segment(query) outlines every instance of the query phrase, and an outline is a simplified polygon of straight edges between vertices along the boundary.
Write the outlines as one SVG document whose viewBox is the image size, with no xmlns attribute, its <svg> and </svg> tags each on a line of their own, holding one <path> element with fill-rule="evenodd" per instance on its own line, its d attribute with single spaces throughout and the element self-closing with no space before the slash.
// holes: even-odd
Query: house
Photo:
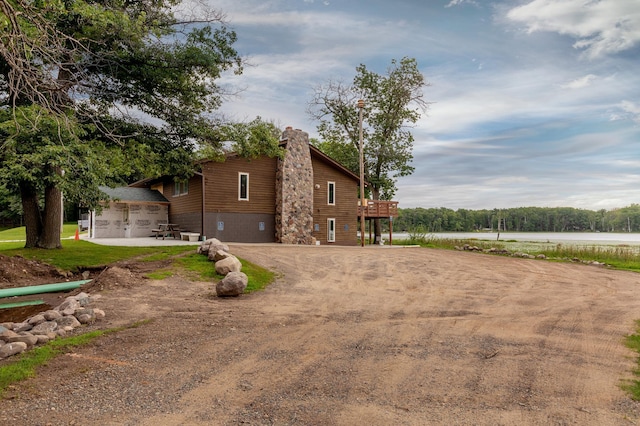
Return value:
<svg viewBox="0 0 640 426">
<path fill-rule="evenodd" d="M 91 211 L 89 215 L 89 237 L 94 238 L 125 238 L 146 237 L 152 234 L 152 229 L 157 228 L 159 223 L 167 223 L 169 215 L 169 201 L 160 192 L 146 188 L 124 187 L 115 188 L 101 187 L 101 191 L 105 193 L 108 197 L 99 212 Z"/>
<path fill-rule="evenodd" d="M 323 244 L 356 245 L 358 226 L 358 193 L 359 177 L 309 143 L 308 133 L 288 127 L 282 134 L 281 144 L 286 150 L 282 159 L 263 156 L 256 159 L 248 159 L 233 155 L 228 156 L 224 162 L 204 161 L 200 163 L 201 170 L 186 182 L 177 182 L 170 176 L 139 181 L 130 186 L 134 188 L 150 190 L 162 194 L 169 204 L 168 221 L 177 224 L 183 230 L 199 233 L 208 238 L 214 237 L 226 242 L 252 242 L 261 243 L 276 242 L 290 244 Z"/>
</svg>

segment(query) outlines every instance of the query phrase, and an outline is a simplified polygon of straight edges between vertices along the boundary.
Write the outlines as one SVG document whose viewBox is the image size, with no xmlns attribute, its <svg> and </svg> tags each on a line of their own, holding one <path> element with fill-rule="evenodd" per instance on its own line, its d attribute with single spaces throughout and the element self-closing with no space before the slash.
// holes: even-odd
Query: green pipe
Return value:
<svg viewBox="0 0 640 426">
<path fill-rule="evenodd" d="M 31 300 L 33 301 L 28 301 L 16 302 L 12 303 L 0 304 L 0 309 L 4 309 L 20 307 L 36 305 L 40 305 L 45 303 L 44 300 Z"/>
<path fill-rule="evenodd" d="M 28 295 L 44 293 L 66 291 L 77 288 L 91 281 L 92 280 L 83 280 L 79 281 L 49 284 L 16 288 L 0 289 L 0 298 L 7 297 Z"/>
</svg>

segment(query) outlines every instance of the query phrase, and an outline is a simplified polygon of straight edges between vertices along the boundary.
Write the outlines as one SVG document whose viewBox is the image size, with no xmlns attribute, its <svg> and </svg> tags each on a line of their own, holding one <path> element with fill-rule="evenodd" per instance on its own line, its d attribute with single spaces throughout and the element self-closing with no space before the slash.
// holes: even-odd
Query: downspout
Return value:
<svg viewBox="0 0 640 426">
<path fill-rule="evenodd" d="M 205 177 L 203 173 L 199 172 L 195 172 L 195 174 L 201 176 L 202 199 L 201 214 L 201 237 L 205 237 L 205 217 L 206 213 L 205 200 Z"/>
</svg>

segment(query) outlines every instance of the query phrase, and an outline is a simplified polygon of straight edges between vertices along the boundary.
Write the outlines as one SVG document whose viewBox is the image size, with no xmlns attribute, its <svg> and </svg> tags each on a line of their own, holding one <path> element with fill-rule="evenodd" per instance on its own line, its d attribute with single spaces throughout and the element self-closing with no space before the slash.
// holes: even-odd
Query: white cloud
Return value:
<svg viewBox="0 0 640 426">
<path fill-rule="evenodd" d="M 620 103 L 619 107 L 626 113 L 626 115 L 631 117 L 635 122 L 640 123 L 640 105 L 630 101 L 625 100 Z"/>
<path fill-rule="evenodd" d="M 568 89 L 579 89 L 584 88 L 590 86 L 592 81 L 598 77 L 592 74 L 587 75 L 560 86 L 563 88 Z"/>
<path fill-rule="evenodd" d="M 456 6 L 467 3 L 468 4 L 478 5 L 477 4 L 477 2 L 473 0 L 451 0 L 445 7 L 445 8 L 449 8 L 455 6 Z"/>
<path fill-rule="evenodd" d="M 592 59 L 621 52 L 631 48 L 640 42 L 640 2 L 627 0 L 604 0 L 596 1 L 574 0 L 534 0 L 526 4 L 511 9 L 507 14 L 507 18 L 515 22 L 525 24 L 531 34 L 536 31 L 548 31 L 570 36 L 578 40 L 573 44 L 575 48 L 584 50 L 585 54 Z"/>
</svg>

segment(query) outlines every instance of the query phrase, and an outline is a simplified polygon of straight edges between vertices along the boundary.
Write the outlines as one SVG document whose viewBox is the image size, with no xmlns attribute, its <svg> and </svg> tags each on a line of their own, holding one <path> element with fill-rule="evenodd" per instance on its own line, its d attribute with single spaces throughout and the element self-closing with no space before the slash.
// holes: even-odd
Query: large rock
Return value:
<svg viewBox="0 0 640 426">
<path fill-rule="evenodd" d="M 219 250 L 213 251 L 215 250 L 210 250 L 208 253 L 208 259 L 211 261 L 216 262 L 225 258 L 233 256 L 233 255 L 223 250 Z"/>
<path fill-rule="evenodd" d="M 55 321 L 58 325 L 58 330 L 56 330 L 56 333 L 59 329 L 63 329 L 63 328 L 68 326 L 74 328 L 78 327 L 81 325 L 79 321 L 73 316 L 65 316 Z"/>
<path fill-rule="evenodd" d="M 210 251 L 217 252 L 215 251 L 222 250 L 228 252 L 230 248 L 225 244 L 215 238 L 211 238 L 201 243 L 196 252 L 206 255 L 208 255 Z"/>
<path fill-rule="evenodd" d="M 62 317 L 63 315 L 59 312 L 55 310 L 48 310 L 43 313 L 44 318 L 48 321 L 54 321 Z"/>
<path fill-rule="evenodd" d="M 8 357 L 22 352 L 27 349 L 27 344 L 23 342 L 13 342 L 15 343 L 10 343 L 0 346 L 0 359 Z"/>
<path fill-rule="evenodd" d="M 47 321 L 36 325 L 31 331 L 30 329 L 31 334 L 36 335 L 46 335 L 54 331 L 58 328 L 58 323 L 54 321 Z"/>
<path fill-rule="evenodd" d="M 231 272 L 240 272 L 242 267 L 241 262 L 234 256 L 230 256 L 226 258 L 219 261 L 215 263 L 216 274 L 225 275 L 225 276 Z"/>
<path fill-rule="evenodd" d="M 62 304 L 54 309 L 67 316 L 73 315 L 77 309 L 81 307 L 80 303 L 73 297 L 68 297 Z"/>
<path fill-rule="evenodd" d="M 12 330 L 17 333 L 19 332 L 28 331 L 32 329 L 34 325 L 27 323 L 29 322 L 24 322 L 20 323 L 14 323 Z"/>
<path fill-rule="evenodd" d="M 35 315 L 27 320 L 27 322 L 33 326 L 35 326 L 46 321 L 44 315 L 40 314 L 36 315 Z"/>
<path fill-rule="evenodd" d="M 19 335 L 17 333 L 11 330 L 5 329 L 7 328 L 2 327 L 1 329 L 0 327 L 0 341 L 8 342 L 10 338 L 14 337 Z"/>
<path fill-rule="evenodd" d="M 75 311 L 74 315 L 81 324 L 87 324 L 92 323 L 96 320 L 96 316 L 94 310 L 90 308 L 82 308 Z"/>
<path fill-rule="evenodd" d="M 27 332 L 22 332 L 25 334 L 20 334 L 16 336 L 12 337 L 7 340 L 8 343 L 14 343 L 21 342 L 25 343 L 28 347 L 34 346 L 38 341 L 37 337 Z"/>
<path fill-rule="evenodd" d="M 225 277 L 216 284 L 216 292 L 217 296 L 222 297 L 236 297 L 243 293 L 246 288 L 248 283 L 248 279 L 247 275 L 241 272 L 229 272 Z"/>
</svg>

